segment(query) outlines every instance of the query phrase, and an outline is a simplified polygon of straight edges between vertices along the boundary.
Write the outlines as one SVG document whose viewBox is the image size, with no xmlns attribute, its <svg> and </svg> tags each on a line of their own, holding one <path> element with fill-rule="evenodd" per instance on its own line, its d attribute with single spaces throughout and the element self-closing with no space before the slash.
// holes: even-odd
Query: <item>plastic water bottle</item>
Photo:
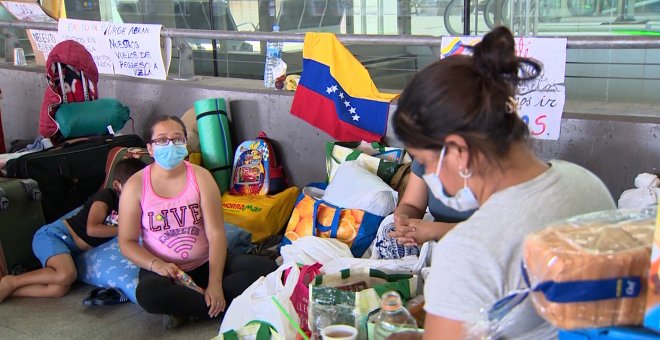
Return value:
<svg viewBox="0 0 660 340">
<path fill-rule="evenodd" d="M 376 340 L 395 339 L 421 339 L 421 335 L 417 330 L 417 324 L 415 320 L 404 306 L 398 293 L 394 291 L 390 291 L 382 294 L 381 310 L 376 319 L 374 330 Z"/>
<path fill-rule="evenodd" d="M 274 70 L 280 63 L 283 45 L 282 42 L 271 42 L 267 42 L 266 55 L 265 69 L 264 74 L 264 86 L 267 88 L 274 88 L 276 80 L 274 76 Z M 273 32 L 279 32 L 279 26 L 274 24 L 273 28 Z"/>
<path fill-rule="evenodd" d="M 276 13 L 276 7 L 275 0 L 270 0 L 268 4 L 269 16 L 274 17 Z"/>
</svg>

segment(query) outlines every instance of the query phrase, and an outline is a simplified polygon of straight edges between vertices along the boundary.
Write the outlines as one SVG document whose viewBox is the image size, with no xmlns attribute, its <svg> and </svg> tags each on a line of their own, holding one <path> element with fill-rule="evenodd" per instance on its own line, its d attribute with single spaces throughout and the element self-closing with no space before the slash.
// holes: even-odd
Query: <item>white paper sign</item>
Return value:
<svg viewBox="0 0 660 340">
<path fill-rule="evenodd" d="M 21 21 L 40 22 L 57 22 L 46 13 L 45 13 L 38 3 L 17 2 L 5 1 L 0 1 L 3 5 L 16 19 Z"/>
<path fill-rule="evenodd" d="M 58 31 L 63 40 L 73 40 L 78 42 L 84 46 L 92 55 L 99 72 L 105 74 L 114 74 L 113 59 L 111 53 L 107 48 L 107 43 L 104 34 L 109 24 L 108 22 L 67 19 L 64 18 L 59 20 Z"/>
<path fill-rule="evenodd" d="M 58 32 L 54 31 L 38 30 L 28 30 L 28 31 L 38 50 L 43 52 L 44 59 L 47 59 L 50 52 L 56 44 L 62 41 L 62 40 Z"/>
<path fill-rule="evenodd" d="M 532 138 L 551 140 L 559 139 L 561 121 L 565 100 L 565 88 L 566 38 L 548 38 L 516 37 L 516 54 L 520 57 L 532 58 L 541 62 L 543 66 L 542 73 L 536 79 L 519 84 L 517 98 L 520 117 L 525 121 L 529 128 Z M 480 41 L 482 37 L 442 37 L 441 58 L 456 54 L 467 54 L 471 52 L 463 46 L 473 46 Z"/>
<path fill-rule="evenodd" d="M 107 52 L 113 59 L 114 68 L 115 74 L 120 74 L 134 77 L 160 79 L 166 79 L 167 75 L 167 70 L 164 65 L 163 58 L 161 52 L 161 41 L 160 37 L 161 25 L 138 24 L 125 24 L 109 23 L 103 35 L 106 43 L 105 47 Z"/>
</svg>

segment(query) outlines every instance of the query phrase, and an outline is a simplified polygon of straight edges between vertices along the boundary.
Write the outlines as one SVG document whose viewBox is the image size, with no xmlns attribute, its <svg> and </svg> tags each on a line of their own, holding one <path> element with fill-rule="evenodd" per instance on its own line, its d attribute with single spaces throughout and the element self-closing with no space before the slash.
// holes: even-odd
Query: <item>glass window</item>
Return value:
<svg viewBox="0 0 660 340">
<path fill-rule="evenodd" d="M 468 18 L 463 17 L 464 0 L 187 0 L 65 0 L 68 18 L 140 23 L 159 23 L 169 28 L 270 32 L 276 24 L 283 33 L 322 31 L 344 34 L 394 35 L 403 34 L 436 36 L 464 34 L 464 22 L 469 20 L 469 34 L 482 35 L 498 24 L 505 24 L 518 34 L 539 36 L 660 34 L 660 0 L 470 0 L 470 14 Z M 652 93 L 660 84 L 660 50 L 594 49 L 569 49 L 567 53 L 567 95 L 569 100 L 631 102 L 658 104 L 660 97 Z M 195 74 L 254 79 L 261 79 L 263 74 L 265 42 L 233 40 L 186 39 L 194 51 Z M 381 46 L 352 44 L 347 46 L 369 70 L 378 87 L 402 90 L 413 74 L 438 58 L 438 49 L 425 46 Z M 288 65 L 288 73 L 301 73 L 302 43 L 285 43 L 283 57 Z M 25 39 L 24 31 L 18 33 L 19 39 Z"/>
</svg>

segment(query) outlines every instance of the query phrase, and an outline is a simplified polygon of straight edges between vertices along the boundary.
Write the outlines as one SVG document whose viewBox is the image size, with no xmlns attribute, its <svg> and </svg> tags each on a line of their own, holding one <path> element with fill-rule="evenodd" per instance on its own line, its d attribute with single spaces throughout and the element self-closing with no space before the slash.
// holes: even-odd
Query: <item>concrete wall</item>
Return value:
<svg viewBox="0 0 660 340">
<path fill-rule="evenodd" d="M 169 81 L 154 81 L 112 76 L 102 76 L 98 86 L 101 97 L 115 97 L 131 108 L 135 132 L 146 140 L 149 121 L 156 116 L 164 114 L 182 115 L 199 98 L 222 97 L 228 100 L 234 145 L 243 140 L 253 138 L 262 130 L 279 143 L 282 149 L 285 167 L 294 184 L 300 187 L 310 182 L 323 180 L 325 172 L 324 142 L 333 138 L 288 113 L 294 93 L 282 91 L 268 91 L 260 89 L 261 82 L 249 80 L 206 78 L 191 82 Z M 632 105 L 607 105 L 609 111 L 596 105 L 572 105 L 568 102 L 562 123 L 561 136 L 558 141 L 534 141 L 532 145 L 542 159 L 558 158 L 575 162 L 593 171 L 605 182 L 616 200 L 623 190 L 632 187 L 635 175 L 640 172 L 660 172 L 660 114 L 652 107 L 636 107 Z M 0 107 L 6 144 L 15 139 L 32 139 L 38 135 L 38 117 L 46 81 L 41 67 L 18 68 L 11 65 L 0 65 L 0 85 L 4 98 Z M 385 141 L 393 145 L 399 145 L 390 129 Z M 619 115 L 616 111 L 629 111 L 632 107 L 638 114 Z M 121 133 L 132 133 L 133 127 L 129 122 Z"/>
</svg>

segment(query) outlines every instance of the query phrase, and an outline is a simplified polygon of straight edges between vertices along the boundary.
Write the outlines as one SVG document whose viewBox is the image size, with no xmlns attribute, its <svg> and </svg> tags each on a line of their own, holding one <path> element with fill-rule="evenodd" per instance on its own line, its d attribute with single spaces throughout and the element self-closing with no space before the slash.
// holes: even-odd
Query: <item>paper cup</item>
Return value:
<svg viewBox="0 0 660 340">
<path fill-rule="evenodd" d="M 324 340 L 356 340 L 358 332 L 354 327 L 347 325 L 329 325 L 331 326 L 324 327 L 321 331 L 321 338 Z"/>
<path fill-rule="evenodd" d="M 27 65 L 27 63 L 25 55 L 23 48 L 14 48 L 14 65 L 17 66 L 22 66 Z"/>
</svg>

